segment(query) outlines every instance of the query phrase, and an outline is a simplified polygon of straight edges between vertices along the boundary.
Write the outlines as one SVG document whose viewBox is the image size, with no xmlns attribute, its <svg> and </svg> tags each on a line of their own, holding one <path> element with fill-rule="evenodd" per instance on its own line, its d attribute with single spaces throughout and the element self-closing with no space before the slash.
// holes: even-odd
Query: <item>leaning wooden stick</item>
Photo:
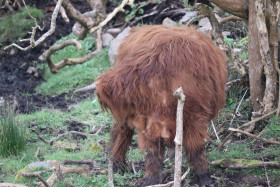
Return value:
<svg viewBox="0 0 280 187">
<path fill-rule="evenodd" d="M 174 140 L 175 144 L 175 161 L 174 180 L 174 187 L 180 187 L 181 185 L 181 176 L 182 158 L 182 149 L 183 131 L 183 108 L 185 100 L 185 95 L 184 95 L 182 87 L 180 87 L 172 94 L 177 97 L 178 101 L 177 110 L 176 129 L 176 135 Z"/>
<path fill-rule="evenodd" d="M 113 174 L 113 161 L 112 163 L 111 158 L 109 158 L 108 161 L 108 173 L 109 185 L 110 187 L 114 187 Z"/>
</svg>

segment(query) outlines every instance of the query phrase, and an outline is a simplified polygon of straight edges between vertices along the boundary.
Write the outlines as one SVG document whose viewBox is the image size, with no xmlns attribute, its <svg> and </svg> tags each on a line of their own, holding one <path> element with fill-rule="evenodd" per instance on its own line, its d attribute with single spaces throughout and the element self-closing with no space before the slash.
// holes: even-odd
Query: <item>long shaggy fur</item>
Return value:
<svg viewBox="0 0 280 187">
<path fill-rule="evenodd" d="M 220 108 L 224 105 L 225 99 L 225 85 L 227 76 L 226 65 L 226 58 L 223 52 L 205 35 L 197 31 L 193 28 L 182 27 L 170 28 L 163 26 L 144 26 L 131 29 L 131 33 L 123 42 L 120 47 L 114 66 L 103 74 L 96 80 L 97 86 L 96 90 L 100 104 L 104 110 L 110 110 L 117 124 L 131 130 L 138 128 L 138 143 L 141 150 L 157 150 L 159 142 L 163 141 L 165 145 L 172 144 L 175 136 L 176 128 L 176 113 L 177 101 L 173 94 L 176 89 L 182 86 L 186 97 L 183 114 L 184 130 L 184 146 L 186 152 L 193 155 L 202 152 L 204 140 L 208 136 L 207 131 L 208 124 L 217 114 Z M 116 150 L 119 145 L 113 145 L 112 151 L 117 158 L 120 153 Z M 120 137 L 126 140 L 126 136 Z M 113 144 L 118 144 L 118 142 L 113 142 Z"/>
</svg>

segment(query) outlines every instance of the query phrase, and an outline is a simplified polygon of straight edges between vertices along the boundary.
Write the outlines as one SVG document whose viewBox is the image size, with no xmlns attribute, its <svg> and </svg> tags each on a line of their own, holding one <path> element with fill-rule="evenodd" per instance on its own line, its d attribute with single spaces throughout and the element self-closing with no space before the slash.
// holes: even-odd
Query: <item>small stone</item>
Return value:
<svg viewBox="0 0 280 187">
<path fill-rule="evenodd" d="M 169 18 L 167 17 L 163 20 L 162 25 L 169 27 L 176 27 L 177 25 L 177 23 Z"/>
<path fill-rule="evenodd" d="M 110 45 L 110 43 L 114 38 L 111 34 L 107 33 L 106 33 L 102 35 L 102 41 L 103 47 L 106 47 Z"/>
<path fill-rule="evenodd" d="M 118 49 L 123 40 L 129 35 L 131 28 L 132 27 L 128 27 L 124 29 L 110 44 L 109 51 L 108 50 L 108 55 L 111 65 L 113 65 L 115 61 L 115 59 L 117 55 Z"/>
</svg>

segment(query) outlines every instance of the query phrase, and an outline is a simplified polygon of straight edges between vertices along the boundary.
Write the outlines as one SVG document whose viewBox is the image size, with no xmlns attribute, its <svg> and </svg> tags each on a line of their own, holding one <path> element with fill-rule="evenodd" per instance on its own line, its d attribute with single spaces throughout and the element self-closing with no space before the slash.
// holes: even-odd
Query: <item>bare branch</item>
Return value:
<svg viewBox="0 0 280 187">
<path fill-rule="evenodd" d="M 61 6 L 59 12 L 60 10 L 60 13 L 63 19 L 66 23 L 69 23 L 70 21 L 67 15 L 63 6 Z M 54 0 L 55 3 L 57 3 L 57 0 Z"/>
<path fill-rule="evenodd" d="M 113 172 L 113 163 L 111 159 L 109 157 L 108 162 L 108 175 L 109 183 L 110 187 L 114 187 Z"/>
<path fill-rule="evenodd" d="M 60 8 L 63 0 L 58 0 L 58 3 L 57 3 L 51 18 L 51 25 L 49 31 L 48 31 L 44 34 L 36 41 L 33 42 L 31 41 L 32 44 L 24 48 L 14 43 L 4 48 L 4 50 L 6 50 L 12 47 L 15 47 L 21 50 L 26 51 L 30 49 L 35 47 L 45 40 L 46 38 L 54 33 L 56 25 L 56 19 Z"/>
<path fill-rule="evenodd" d="M 89 24 L 87 19 L 76 9 L 74 7 L 70 2 L 69 0 L 64 0 L 62 4 L 65 9 L 70 16 L 77 21 L 85 28 L 89 28 Z"/>
<path fill-rule="evenodd" d="M 96 34 L 96 50 L 82 57 L 76 58 L 67 58 L 62 60 L 55 64 L 54 64 L 49 57 L 47 60 L 48 64 L 52 73 L 55 73 L 60 69 L 67 65 L 74 65 L 83 63 L 94 56 L 95 55 L 99 53 L 102 49 L 102 41 L 101 36 L 102 32 L 100 28 Z M 47 54 L 46 56 L 50 57 L 50 55 L 54 50 L 52 49 L 58 49 L 56 48 L 62 49 L 59 47 L 63 47 L 64 43 L 62 46 L 54 46 L 53 48 L 51 47 L 48 52 L 48 56 Z M 69 42 L 69 45 L 73 43 Z"/>
<path fill-rule="evenodd" d="M 67 46 L 71 45 L 75 45 L 78 49 L 81 49 L 82 47 L 80 43 L 75 39 L 70 39 L 72 40 L 68 40 L 56 45 L 51 46 L 48 50 L 49 51 L 45 52 L 45 55 L 44 55 L 46 59 L 51 72 L 56 72 L 56 64 L 53 63 L 51 59 L 51 56 L 54 52 L 66 47 Z"/>
<path fill-rule="evenodd" d="M 280 144 L 280 142 L 276 141 L 270 140 L 263 138 L 260 137 L 255 135 L 242 130 L 233 128 L 229 128 L 228 130 L 233 132 L 237 132 L 243 134 L 244 134 L 253 138 L 256 139 L 269 143 L 274 144 Z"/>
<path fill-rule="evenodd" d="M 174 179 L 174 186 L 178 187 L 181 186 L 181 180 L 182 154 L 182 150 L 183 132 L 183 108 L 185 100 L 185 96 L 182 87 L 181 87 L 177 89 L 173 94 L 178 100 L 176 120 L 176 133 L 174 141 L 175 143 L 175 160 Z"/>
<path fill-rule="evenodd" d="M 225 168 L 239 169 L 244 168 L 250 168 L 263 167 L 265 166 L 270 167 L 274 167 L 278 168 L 280 167 L 280 163 L 278 161 L 264 162 L 260 160 L 256 160 L 238 159 L 223 159 L 221 160 L 212 161 L 211 164 L 214 165 L 218 165 Z"/>
<path fill-rule="evenodd" d="M 22 176 L 27 177 L 36 177 L 45 185 L 43 186 L 50 187 L 50 185 L 39 175 L 41 174 L 35 173 L 23 173 Z"/>
<path fill-rule="evenodd" d="M 123 0 L 120 6 L 115 8 L 106 18 L 104 21 L 103 21 L 97 26 L 90 29 L 90 33 L 92 33 L 96 31 L 106 25 L 118 12 L 123 11 L 124 6 L 128 4 L 128 5 L 132 5 L 134 1 L 135 0 Z"/>
<path fill-rule="evenodd" d="M 237 129 L 239 129 L 243 128 L 255 123 L 268 117 L 271 115 L 275 114 L 277 111 L 278 110 L 275 110 L 262 116 L 251 121 L 244 124 Z M 233 132 L 230 132 L 229 134 L 220 145 L 219 144 L 218 150 L 221 150 L 222 149 L 224 145 L 229 139 L 233 134 Z"/>
</svg>

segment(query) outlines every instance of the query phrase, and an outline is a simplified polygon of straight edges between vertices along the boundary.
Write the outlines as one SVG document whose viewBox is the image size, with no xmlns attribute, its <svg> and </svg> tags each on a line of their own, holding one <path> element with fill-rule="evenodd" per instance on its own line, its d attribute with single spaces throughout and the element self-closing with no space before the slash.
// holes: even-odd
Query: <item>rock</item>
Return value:
<svg viewBox="0 0 280 187">
<path fill-rule="evenodd" d="M 242 50 L 238 48 L 234 48 L 233 51 L 233 52 L 238 53 L 242 51 Z"/>
<path fill-rule="evenodd" d="M 222 34 L 224 36 L 228 36 L 232 33 L 229 31 L 223 31 Z"/>
<path fill-rule="evenodd" d="M 122 30 L 119 28 L 113 28 L 109 29 L 105 32 L 108 33 L 114 36 L 115 38 Z"/>
<path fill-rule="evenodd" d="M 109 51 L 108 50 L 108 55 L 111 65 L 113 65 L 115 61 L 116 56 L 118 51 L 118 49 L 122 41 L 128 36 L 131 29 L 131 27 L 128 27 L 124 29 L 110 44 Z"/>
<path fill-rule="evenodd" d="M 210 31 L 211 29 L 212 31 L 212 27 L 208 18 L 203 18 L 199 21 L 198 26 L 200 27 L 199 30 L 204 33 L 206 33 Z"/>
<path fill-rule="evenodd" d="M 211 29 L 212 31 L 212 27 L 210 22 L 208 18 L 204 18 L 200 20 L 198 26 L 200 26 L 199 30 L 204 33 L 208 33 Z M 215 15 L 218 21 L 220 21 L 221 18 L 216 14 Z"/>
<path fill-rule="evenodd" d="M 44 62 L 46 60 L 44 52 L 43 54 L 39 56 L 38 60 L 41 62 Z"/>
<path fill-rule="evenodd" d="M 110 43 L 114 38 L 111 34 L 107 33 L 106 33 L 102 35 L 102 43 L 103 47 L 106 47 L 110 45 Z"/>
<path fill-rule="evenodd" d="M 15 55 L 16 53 L 16 49 L 12 48 L 10 51 L 10 55 Z"/>
<path fill-rule="evenodd" d="M 29 67 L 27 70 L 28 75 L 29 74 L 32 74 L 36 77 L 40 76 L 39 75 L 37 69 L 34 67 Z"/>
<path fill-rule="evenodd" d="M 198 11 L 190 11 L 192 12 L 187 12 L 179 21 L 179 23 L 186 23 L 193 18 L 197 17 L 197 15 Z"/>
<path fill-rule="evenodd" d="M 169 18 L 167 17 L 163 20 L 162 25 L 169 27 L 176 27 L 177 25 L 177 23 Z"/>
</svg>

